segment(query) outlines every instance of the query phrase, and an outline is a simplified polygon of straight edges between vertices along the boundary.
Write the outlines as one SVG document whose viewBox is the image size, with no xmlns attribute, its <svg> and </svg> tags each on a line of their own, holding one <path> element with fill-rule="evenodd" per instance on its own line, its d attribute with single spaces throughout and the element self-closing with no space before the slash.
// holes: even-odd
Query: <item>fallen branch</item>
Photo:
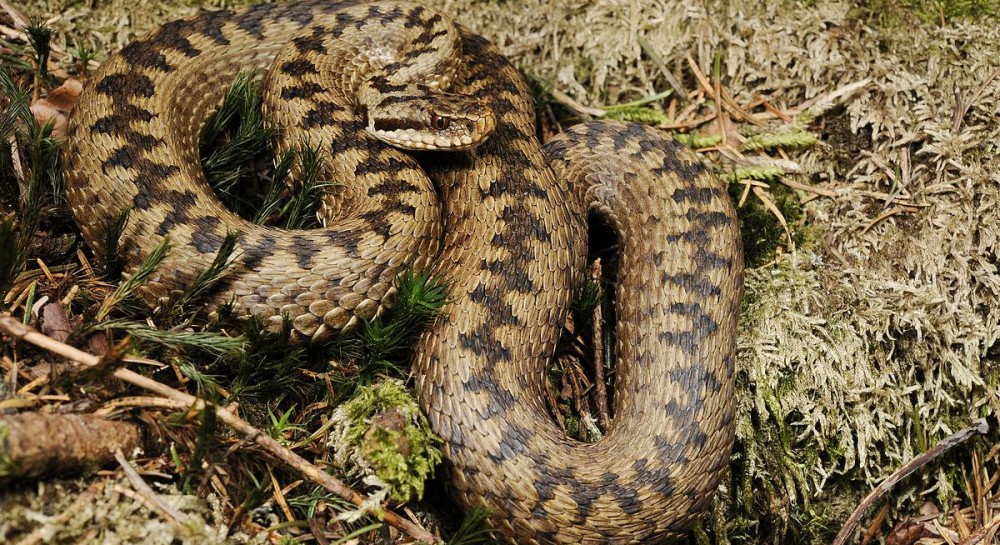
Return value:
<svg viewBox="0 0 1000 545">
<path fill-rule="evenodd" d="M 970 426 L 942 440 L 934 446 L 901 467 L 881 483 L 870 493 L 866 496 L 847 520 L 835 539 L 832 545 L 844 545 L 849 537 L 854 531 L 867 509 L 887 494 L 893 486 L 918 469 L 952 448 L 967 441 L 976 434 L 986 434 L 988 430 L 988 425 L 985 419 L 978 419 Z"/>
<path fill-rule="evenodd" d="M 273 457 L 320 486 L 359 507 L 363 506 L 366 498 L 340 481 L 282 445 L 232 412 L 220 407 L 216 412 L 218 419 L 259 446 Z M 101 364 L 102 359 L 44 335 L 32 328 L 23 324 L 5 312 L 0 317 L 0 329 L 20 339 L 85 367 L 94 367 Z M 185 403 L 199 412 L 209 406 L 207 402 L 127 369 L 117 369 L 112 374 L 115 378 L 173 400 Z M 437 539 L 423 528 L 384 507 L 374 506 L 368 508 L 369 514 L 406 533 L 416 540 L 427 543 L 437 543 Z"/>
<path fill-rule="evenodd" d="M 131 451 L 140 445 L 141 434 L 137 425 L 124 422 L 110 420 L 91 414 L 44 414 L 27 412 L 18 414 L 0 416 L 0 459 L 6 463 L 0 464 L 0 477 L 33 478 L 59 471 L 81 468 L 96 468 L 107 465 L 113 460 L 116 449 Z"/>
</svg>

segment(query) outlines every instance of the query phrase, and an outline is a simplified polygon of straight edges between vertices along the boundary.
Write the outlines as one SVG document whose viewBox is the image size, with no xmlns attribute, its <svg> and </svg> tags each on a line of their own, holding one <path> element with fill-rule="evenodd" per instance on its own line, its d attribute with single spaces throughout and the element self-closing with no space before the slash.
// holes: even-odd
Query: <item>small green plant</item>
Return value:
<svg viewBox="0 0 1000 545">
<path fill-rule="evenodd" d="M 59 141 L 52 136 L 53 123 L 41 126 L 36 123 L 29 109 L 30 93 L 18 86 L 7 71 L 0 70 L 0 96 L 6 97 L 9 102 L 7 108 L 0 112 L 0 147 L 3 151 L 0 163 L 4 170 L 5 181 L 15 185 L 13 167 L 8 159 L 11 155 L 9 146 L 15 146 L 25 159 L 21 174 L 25 179 L 17 178 L 16 183 L 24 188 L 16 207 L 17 214 L 0 214 L 0 220 L 3 239 L 0 243 L 5 251 L 0 256 L 0 275 L 8 278 L 0 284 L 4 291 L 10 289 L 15 277 L 23 270 L 38 228 L 41 224 L 61 215 L 58 211 L 65 201 L 62 192 Z"/>
<path fill-rule="evenodd" d="M 310 381 L 301 371 L 308 366 L 308 353 L 304 344 L 292 342 L 292 326 L 288 319 L 283 320 L 281 330 L 274 332 L 266 330 L 260 319 L 253 317 L 248 319 L 241 325 L 242 335 L 246 343 L 246 350 L 236 357 L 224 358 L 212 366 L 226 377 L 226 384 L 236 400 L 276 403 L 288 396 L 302 397 Z"/>
<path fill-rule="evenodd" d="M 615 119 L 638 122 L 649 125 L 657 125 L 669 122 L 667 116 L 661 111 L 644 105 L 661 100 L 668 96 L 673 92 L 668 90 L 645 98 L 622 104 L 603 107 L 605 114 L 600 118 L 607 119 Z"/>
<path fill-rule="evenodd" d="M 232 263 L 231 259 L 235 250 L 238 237 L 238 233 L 227 233 L 220 245 L 213 262 L 191 282 L 185 288 L 181 294 L 169 308 L 167 313 L 177 316 L 184 311 L 186 306 L 200 297 L 231 270 Z"/>
<path fill-rule="evenodd" d="M 289 440 L 287 436 L 291 433 L 301 431 L 301 427 L 292 424 L 292 416 L 295 408 L 294 406 L 277 416 L 269 407 L 268 410 L 268 417 L 269 423 L 267 431 L 269 436 L 287 446 Z"/>
<path fill-rule="evenodd" d="M 464 517 L 461 524 L 447 541 L 446 545 L 491 545 L 497 542 L 492 538 L 492 529 L 488 526 L 489 511 L 482 508 L 472 508 Z"/>
<path fill-rule="evenodd" d="M 319 180 L 322 168 L 319 151 L 311 148 L 292 149 L 287 151 L 271 166 L 273 170 L 268 177 L 267 159 L 270 155 L 268 144 L 275 132 L 264 124 L 262 106 L 263 100 L 258 73 L 244 72 L 237 76 L 218 111 L 207 124 L 201 139 L 202 167 L 210 184 L 226 206 L 238 214 L 259 224 L 277 224 L 289 229 L 317 227 L 315 216 L 322 190 L 330 184 Z M 289 195 L 287 188 L 292 186 L 289 179 L 294 172 L 300 178 L 295 185 L 299 188 Z"/>
<path fill-rule="evenodd" d="M 575 288 L 571 303 L 571 311 L 574 325 L 577 331 L 584 331 L 589 330 L 592 326 L 595 308 L 602 303 L 603 291 L 600 282 L 596 280 L 589 279 Z"/>
<path fill-rule="evenodd" d="M 202 461 L 209 455 L 211 448 L 217 441 L 215 434 L 217 429 L 217 417 L 215 404 L 206 404 L 201 412 L 201 424 L 198 430 L 197 441 L 189 463 L 185 465 L 181 475 L 181 489 L 190 493 L 202 472 Z"/>
<path fill-rule="evenodd" d="M 447 300 L 446 285 L 437 278 L 427 274 L 407 270 L 400 274 L 396 282 L 397 293 L 393 308 L 369 321 L 364 321 L 355 329 L 341 336 L 328 345 L 326 351 L 335 360 L 353 362 L 357 370 L 351 377 L 340 377 L 340 380 L 357 385 L 369 384 L 376 376 L 385 375 L 400 377 L 404 375 L 417 338 L 425 326 L 433 320 Z"/>
<path fill-rule="evenodd" d="M 290 229 L 301 229 L 316 226 L 315 214 L 320 202 L 319 198 L 323 189 L 331 184 L 319 180 L 321 166 L 319 150 L 311 148 L 301 148 L 297 153 L 300 160 L 301 176 L 301 182 L 299 190 L 290 198 L 289 202 L 281 211 L 280 215 L 285 217 L 285 228 Z M 276 185 L 280 181 L 276 178 L 272 183 Z"/>
<path fill-rule="evenodd" d="M 126 264 L 125 258 L 120 252 L 121 238 L 127 224 L 132 209 L 129 207 L 124 208 L 113 218 L 105 232 L 105 238 L 104 243 L 105 255 L 101 265 L 102 271 L 106 277 L 116 277 L 121 274 Z"/>
<path fill-rule="evenodd" d="M 297 154 L 295 150 L 287 150 L 275 164 L 273 176 L 263 200 L 253 217 L 252 222 L 261 225 L 265 224 L 274 216 L 280 216 L 282 210 L 279 206 L 286 183 L 290 176 Z"/>
<path fill-rule="evenodd" d="M 253 72 L 243 72 L 237 76 L 218 111 L 207 124 L 202 135 L 201 153 L 203 169 L 210 184 L 229 207 L 239 212 L 246 207 L 246 195 L 242 193 L 246 184 L 239 183 L 247 179 L 256 159 L 266 151 L 268 142 L 273 133 L 265 127 L 262 111 L 262 96 L 257 74 Z"/>
<path fill-rule="evenodd" d="M 29 42 L 35 53 L 35 58 L 38 76 L 43 79 L 48 76 L 47 66 L 49 57 L 51 50 L 51 44 L 52 30 L 44 24 L 44 22 L 38 19 L 32 19 L 25 29 Z"/>
<path fill-rule="evenodd" d="M 133 294 L 135 290 L 142 286 L 146 281 L 157 269 L 167 254 L 170 248 L 169 238 L 165 237 L 152 251 L 142 264 L 124 281 L 120 283 L 113 293 L 106 298 L 97 312 L 95 319 L 99 322 L 104 320 L 117 305 Z"/>
</svg>

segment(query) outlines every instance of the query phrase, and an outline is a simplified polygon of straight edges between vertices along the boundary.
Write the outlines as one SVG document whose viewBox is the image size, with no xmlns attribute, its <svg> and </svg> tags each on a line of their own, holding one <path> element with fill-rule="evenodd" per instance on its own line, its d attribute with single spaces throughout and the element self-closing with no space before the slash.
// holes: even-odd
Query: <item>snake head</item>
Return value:
<svg viewBox="0 0 1000 545">
<path fill-rule="evenodd" d="M 496 128 L 496 118 L 493 112 L 473 97 L 424 89 L 416 93 L 401 92 L 382 97 L 378 104 L 367 107 L 367 130 L 377 138 L 395 147 L 408 150 L 431 150 L 458 151 L 472 149 L 483 143 Z"/>
</svg>

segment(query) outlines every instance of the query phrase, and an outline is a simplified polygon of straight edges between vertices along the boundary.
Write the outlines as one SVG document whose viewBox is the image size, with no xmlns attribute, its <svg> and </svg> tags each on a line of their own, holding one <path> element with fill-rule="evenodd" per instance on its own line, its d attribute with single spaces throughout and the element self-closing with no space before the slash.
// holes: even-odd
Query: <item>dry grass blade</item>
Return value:
<svg viewBox="0 0 1000 545">
<path fill-rule="evenodd" d="M 762 203 L 778 220 L 782 226 L 787 236 L 790 245 L 794 252 L 794 241 L 786 220 L 780 210 L 770 198 L 764 188 L 759 185 L 753 185 L 752 190 L 754 194 Z"/>
<path fill-rule="evenodd" d="M 877 225 L 886 219 L 906 211 L 904 208 L 898 207 L 894 207 L 884 212 L 875 218 L 862 230 L 861 235 L 865 234 Z"/>
<path fill-rule="evenodd" d="M 952 127 L 952 131 L 956 133 L 960 130 L 962 122 L 967 115 L 969 110 L 983 95 L 987 88 L 1000 74 L 1000 68 L 997 68 L 987 77 L 968 100 L 961 99 L 959 94 L 956 89 L 956 109 L 955 116 Z"/>
</svg>

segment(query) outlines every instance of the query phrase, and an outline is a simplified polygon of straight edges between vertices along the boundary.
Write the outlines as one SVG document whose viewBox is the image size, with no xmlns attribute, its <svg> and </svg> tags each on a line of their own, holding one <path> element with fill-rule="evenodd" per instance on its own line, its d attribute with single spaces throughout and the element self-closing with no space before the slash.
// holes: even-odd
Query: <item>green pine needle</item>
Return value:
<svg viewBox="0 0 1000 545">
<path fill-rule="evenodd" d="M 129 278 L 120 283 L 118 287 L 102 304 L 95 317 L 97 322 L 103 321 L 115 306 L 131 295 L 137 289 L 143 285 L 157 268 L 166 256 L 170 248 L 169 238 L 165 237 L 154 249 L 138 269 L 131 274 Z"/>
<path fill-rule="evenodd" d="M 0 219 L 0 310 L 6 310 L 3 301 L 7 293 L 12 287 L 15 278 L 21 267 L 21 261 L 17 249 L 17 236 L 14 229 L 15 220 L 13 214 L 1 214 Z"/>
<path fill-rule="evenodd" d="M 111 221 L 105 233 L 104 247 L 106 254 L 103 261 L 103 272 L 106 277 L 114 277 L 120 275 L 125 265 L 125 258 L 120 252 L 120 245 L 121 237 L 128 222 L 129 216 L 131 211 L 131 207 L 125 207 Z"/>
<path fill-rule="evenodd" d="M 285 217 L 285 229 L 303 229 L 318 226 L 314 216 L 319 205 L 322 189 L 332 184 L 318 180 L 321 168 L 319 149 L 301 148 L 297 154 L 300 160 L 301 174 L 302 178 L 299 191 L 294 194 L 283 209 L 281 215 Z M 278 183 L 276 177 L 274 183 Z"/>
<path fill-rule="evenodd" d="M 242 337 L 231 337 L 215 332 L 208 331 L 160 330 L 141 322 L 125 320 L 110 320 L 93 325 L 95 330 L 112 330 L 125 332 L 135 339 L 161 345 L 172 350 L 195 349 L 218 356 L 244 357 L 246 350 L 246 340 Z"/>
<path fill-rule="evenodd" d="M 28 40 L 35 52 L 36 60 L 36 65 L 41 76 L 46 76 L 48 59 L 51 51 L 51 43 L 52 31 L 41 19 L 32 19 L 25 28 Z"/>
<path fill-rule="evenodd" d="M 188 304 L 202 295 L 231 270 L 232 260 L 239 234 L 230 232 L 226 235 L 221 244 L 212 263 L 203 271 L 199 275 L 195 280 L 191 282 L 172 306 L 169 312 L 175 315 L 181 313 Z"/>
<path fill-rule="evenodd" d="M 461 524 L 446 543 L 446 545 L 491 545 L 496 543 L 491 534 L 493 530 L 488 526 L 489 510 L 477 507 L 473 507 L 465 516 Z"/>
</svg>

